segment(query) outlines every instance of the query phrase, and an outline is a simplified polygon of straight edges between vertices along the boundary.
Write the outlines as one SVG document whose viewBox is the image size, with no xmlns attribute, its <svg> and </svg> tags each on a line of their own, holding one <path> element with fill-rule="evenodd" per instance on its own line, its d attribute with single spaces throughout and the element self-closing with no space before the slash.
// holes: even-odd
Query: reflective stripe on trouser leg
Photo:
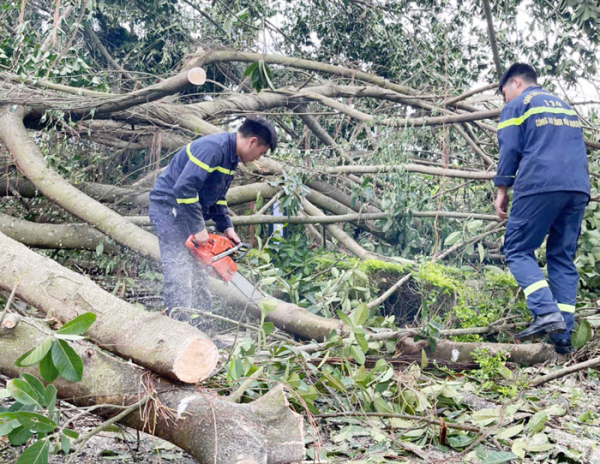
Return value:
<svg viewBox="0 0 600 464">
<path fill-rule="evenodd" d="M 545 287 L 549 287 L 549 286 L 546 280 L 542 280 L 534 283 L 528 286 L 523 290 L 526 297 L 527 298 L 533 293 Z"/>
<path fill-rule="evenodd" d="M 560 311 L 567 313 L 571 313 L 574 314 L 575 312 L 575 305 L 573 305 L 558 303 L 558 307 Z"/>
</svg>

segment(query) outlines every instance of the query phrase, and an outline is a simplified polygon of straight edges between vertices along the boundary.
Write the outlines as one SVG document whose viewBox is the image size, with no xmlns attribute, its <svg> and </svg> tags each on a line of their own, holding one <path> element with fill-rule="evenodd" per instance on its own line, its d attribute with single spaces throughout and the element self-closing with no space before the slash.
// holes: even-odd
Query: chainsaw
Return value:
<svg viewBox="0 0 600 464">
<path fill-rule="evenodd" d="M 244 243 L 240 243 L 234 246 L 228 238 L 214 234 L 209 234 L 208 242 L 203 246 L 194 241 L 194 235 L 190 235 L 186 242 L 186 246 L 197 260 L 206 267 L 211 275 L 227 282 L 231 282 L 240 292 L 252 302 L 255 303 L 267 297 L 238 271 L 237 261 L 245 257 L 250 248 L 248 244 Z"/>
</svg>

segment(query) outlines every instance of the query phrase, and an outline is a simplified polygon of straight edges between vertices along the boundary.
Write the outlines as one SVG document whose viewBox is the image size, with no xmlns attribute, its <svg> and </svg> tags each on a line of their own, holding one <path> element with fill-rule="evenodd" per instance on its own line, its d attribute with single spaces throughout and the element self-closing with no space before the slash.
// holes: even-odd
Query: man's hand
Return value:
<svg viewBox="0 0 600 464">
<path fill-rule="evenodd" d="M 202 229 L 204 230 L 198 232 L 194 234 L 194 240 L 198 245 L 203 246 L 207 243 L 209 239 L 209 235 L 206 229 Z"/>
<path fill-rule="evenodd" d="M 507 193 L 507 187 L 503 186 L 499 188 L 498 186 L 496 199 L 494 204 L 495 210 L 497 214 L 501 220 L 507 220 L 507 215 L 508 201 L 509 201 Z"/>
<path fill-rule="evenodd" d="M 241 241 L 239 237 L 233 228 L 228 228 L 225 232 L 226 237 L 232 241 L 236 244 L 240 243 Z"/>
</svg>

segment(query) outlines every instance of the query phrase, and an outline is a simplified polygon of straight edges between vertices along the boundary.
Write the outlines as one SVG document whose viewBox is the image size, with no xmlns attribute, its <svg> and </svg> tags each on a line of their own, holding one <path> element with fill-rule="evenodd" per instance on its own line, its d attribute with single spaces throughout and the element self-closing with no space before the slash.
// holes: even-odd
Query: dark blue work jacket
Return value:
<svg viewBox="0 0 600 464">
<path fill-rule="evenodd" d="M 500 154 L 497 173 L 494 179 L 495 186 L 513 186 L 514 190 L 513 198 L 545 192 L 566 191 L 582 192 L 589 195 L 590 189 L 587 158 L 581 125 L 575 112 L 567 103 L 540 87 L 535 86 L 526 89 L 522 94 L 509 102 L 502 111 L 498 128 L 498 135 Z"/>
<path fill-rule="evenodd" d="M 219 232 L 233 226 L 227 212 L 226 193 L 234 176 L 238 161 L 236 150 L 236 133 L 222 133 L 207 136 L 196 139 L 178 152 L 165 170 L 158 178 L 150 195 L 150 200 L 154 202 L 165 203 L 176 208 L 177 214 L 185 217 L 191 232 L 195 233 L 205 228 L 204 217 L 214 219 Z"/>
</svg>

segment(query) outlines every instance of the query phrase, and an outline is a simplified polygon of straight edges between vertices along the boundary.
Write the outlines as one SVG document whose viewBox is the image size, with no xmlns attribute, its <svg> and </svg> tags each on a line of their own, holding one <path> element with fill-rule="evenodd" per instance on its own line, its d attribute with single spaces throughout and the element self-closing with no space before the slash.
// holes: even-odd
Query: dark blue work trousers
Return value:
<svg viewBox="0 0 600 464">
<path fill-rule="evenodd" d="M 185 245 L 186 240 L 192 232 L 185 220 L 177 216 L 175 208 L 167 203 L 157 202 L 150 202 L 149 209 L 149 215 L 159 242 L 160 251 L 163 274 L 163 299 L 169 316 L 175 319 L 188 322 L 202 330 L 209 330 L 210 322 L 204 317 L 192 317 L 195 313 L 188 308 L 211 310 L 211 296 L 209 286 L 208 277 L 202 265 L 194 258 Z"/>
<path fill-rule="evenodd" d="M 561 311 L 567 326 L 566 332 L 551 335 L 551 341 L 570 340 L 570 333 L 573 327 L 578 279 L 578 273 L 573 260 L 575 254 L 583 216 L 589 197 L 585 193 L 577 192 L 559 191 L 531 195 L 520 197 L 513 202 L 506 229 L 504 248 L 506 262 L 525 295 L 528 309 L 533 313 L 534 317 L 553 312 Z M 542 244 L 547 235 L 546 252 L 548 282 L 537 263 L 534 253 Z"/>
</svg>

